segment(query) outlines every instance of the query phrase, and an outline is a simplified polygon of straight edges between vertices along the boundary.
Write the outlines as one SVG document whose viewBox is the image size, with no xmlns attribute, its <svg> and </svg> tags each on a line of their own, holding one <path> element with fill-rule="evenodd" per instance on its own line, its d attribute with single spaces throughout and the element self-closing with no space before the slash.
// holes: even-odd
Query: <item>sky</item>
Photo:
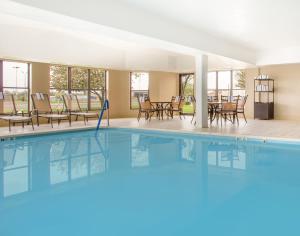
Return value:
<svg viewBox="0 0 300 236">
<path fill-rule="evenodd" d="M 12 62 L 4 61 L 3 64 L 3 69 L 4 87 L 27 87 L 28 68 L 28 64 L 26 63 Z"/>
</svg>

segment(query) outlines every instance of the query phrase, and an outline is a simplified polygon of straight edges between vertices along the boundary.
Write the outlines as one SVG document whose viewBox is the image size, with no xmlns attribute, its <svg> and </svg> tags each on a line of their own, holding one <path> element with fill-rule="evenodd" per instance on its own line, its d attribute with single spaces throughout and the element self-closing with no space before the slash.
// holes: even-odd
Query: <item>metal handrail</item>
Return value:
<svg viewBox="0 0 300 236">
<path fill-rule="evenodd" d="M 99 130 L 103 116 L 104 112 L 107 111 L 107 126 L 109 126 L 109 101 L 106 99 L 102 108 L 100 112 L 100 115 L 98 121 L 97 128 L 95 129 Z"/>
</svg>

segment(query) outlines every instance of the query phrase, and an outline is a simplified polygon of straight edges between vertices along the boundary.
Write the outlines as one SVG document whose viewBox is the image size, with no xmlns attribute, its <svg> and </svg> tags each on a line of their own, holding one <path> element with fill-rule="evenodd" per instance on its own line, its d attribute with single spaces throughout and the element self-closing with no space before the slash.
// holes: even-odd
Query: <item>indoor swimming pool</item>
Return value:
<svg viewBox="0 0 300 236">
<path fill-rule="evenodd" d="M 0 236 L 47 236 L 60 235 L 77 236 L 102 235 L 106 236 L 125 235 L 185 236 L 194 235 L 300 235 L 300 229 L 297 223 L 300 217 L 300 143 L 295 143 L 226 137 L 127 129 L 107 128 L 97 132 L 93 130 L 22 137 L 0 142 Z"/>
</svg>

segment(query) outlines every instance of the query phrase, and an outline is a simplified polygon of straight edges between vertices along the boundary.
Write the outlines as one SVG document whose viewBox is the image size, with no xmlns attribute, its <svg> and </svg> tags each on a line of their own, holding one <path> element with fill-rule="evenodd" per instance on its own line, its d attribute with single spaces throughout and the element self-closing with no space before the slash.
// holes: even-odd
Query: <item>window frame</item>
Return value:
<svg viewBox="0 0 300 236">
<path fill-rule="evenodd" d="M 104 91 L 104 99 L 107 99 L 107 70 L 100 68 L 89 68 L 77 66 L 69 66 L 58 64 L 52 64 L 49 66 L 65 66 L 67 69 L 67 89 L 64 89 L 69 93 L 67 94 L 72 94 L 72 91 L 82 91 L 87 92 L 87 109 L 90 110 L 95 110 L 97 109 L 92 109 L 91 102 L 91 70 L 95 69 L 96 70 L 103 70 L 104 72 L 104 88 L 98 90 Z M 79 68 L 86 69 L 87 71 L 87 88 L 85 89 L 78 89 L 72 88 L 72 69 L 75 68 Z M 50 87 L 50 91 L 52 89 L 57 89 L 58 88 Z M 51 81 L 51 76 L 50 79 Z"/>
<path fill-rule="evenodd" d="M 5 89 L 14 89 L 19 90 L 17 89 L 27 90 L 27 112 L 24 113 L 29 113 L 31 110 L 31 88 L 31 63 L 22 61 L 12 60 L 8 60 L 0 59 L 0 92 L 4 92 Z M 27 87 L 21 87 L 8 86 L 4 86 L 4 62 L 9 62 L 22 63 L 27 65 Z M 4 109 L 4 107 L 2 112 L 0 112 L 1 113 L 5 113 Z"/>
<path fill-rule="evenodd" d="M 130 85 L 130 110 L 137 110 L 140 108 L 133 108 L 132 105 L 132 92 L 136 91 L 141 92 L 147 92 L 147 93 L 149 97 L 150 91 L 149 87 L 150 81 L 150 74 L 149 72 L 141 71 L 131 71 L 129 75 Z M 149 78 L 148 90 L 133 90 L 132 87 L 132 74 L 135 73 L 147 73 Z"/>
<path fill-rule="evenodd" d="M 230 71 L 230 83 L 229 94 L 228 96 L 232 97 L 233 95 L 233 91 L 245 91 L 246 94 L 246 89 L 239 89 L 233 88 L 233 84 L 234 80 L 233 76 L 235 71 L 239 71 L 240 70 L 217 70 L 219 71 L 213 70 L 215 71 L 208 71 L 211 72 L 215 72 L 216 74 L 216 89 L 209 89 L 209 91 L 215 91 L 215 95 L 218 96 L 219 96 L 220 92 L 227 91 L 229 90 L 227 89 L 220 89 L 218 85 L 219 83 L 219 72 L 223 72 L 225 71 L 229 72 Z"/>
<path fill-rule="evenodd" d="M 193 81 L 194 79 L 193 86 L 193 97 L 195 94 L 195 73 L 180 73 L 179 76 L 179 95 L 182 96 L 183 96 L 182 85 L 183 77 L 185 76 L 192 75 L 194 76 Z"/>
</svg>

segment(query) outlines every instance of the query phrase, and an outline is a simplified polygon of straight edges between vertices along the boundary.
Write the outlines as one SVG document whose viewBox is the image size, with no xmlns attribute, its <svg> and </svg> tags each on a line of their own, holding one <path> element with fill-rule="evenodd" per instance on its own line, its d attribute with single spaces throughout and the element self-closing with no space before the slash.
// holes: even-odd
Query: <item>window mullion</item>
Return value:
<svg viewBox="0 0 300 236">
<path fill-rule="evenodd" d="M 31 65 L 30 63 L 26 64 L 28 65 L 27 80 L 27 91 L 28 107 L 28 113 L 29 113 L 31 106 L 30 107 L 31 89 L 31 73 L 30 68 L 31 70 Z"/>
<path fill-rule="evenodd" d="M 68 90 L 68 93 L 71 94 L 72 88 L 72 68 L 70 67 L 68 67 L 68 73 L 67 74 L 68 78 L 68 82 L 67 86 Z"/>
<path fill-rule="evenodd" d="M 234 96 L 233 95 L 233 89 L 232 91 L 233 87 L 233 72 L 231 69 L 230 74 L 231 78 L 230 79 L 230 97 Z"/>
<path fill-rule="evenodd" d="M 3 60 L 0 60 L 0 91 L 3 92 Z"/>
<path fill-rule="evenodd" d="M 88 87 L 88 95 L 87 93 L 88 99 L 88 110 L 91 110 L 91 91 L 90 82 L 91 72 L 89 68 L 88 71 L 88 85 L 87 83 Z"/>
<path fill-rule="evenodd" d="M 219 88 L 218 83 L 219 85 L 218 79 L 219 81 L 218 75 L 218 71 L 216 71 L 216 96 L 220 97 L 219 96 Z"/>
</svg>

